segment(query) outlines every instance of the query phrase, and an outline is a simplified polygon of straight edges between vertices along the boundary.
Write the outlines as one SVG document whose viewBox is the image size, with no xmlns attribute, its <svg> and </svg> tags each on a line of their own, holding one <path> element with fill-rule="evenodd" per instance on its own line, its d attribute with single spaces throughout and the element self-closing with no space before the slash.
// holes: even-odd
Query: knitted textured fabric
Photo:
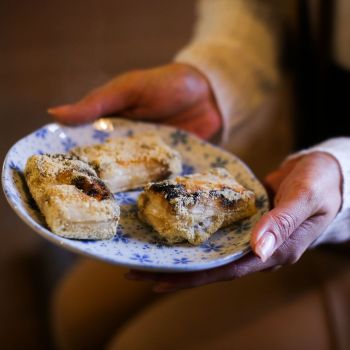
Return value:
<svg viewBox="0 0 350 350">
<path fill-rule="evenodd" d="M 232 129 L 253 115 L 266 99 L 266 95 L 277 85 L 278 80 L 277 57 L 278 47 L 277 38 L 272 29 L 276 21 L 268 21 L 267 19 L 274 16 L 274 12 L 268 2 L 264 1 L 240 0 L 201 0 L 198 4 L 198 19 L 194 36 L 190 44 L 176 55 L 175 61 L 192 65 L 204 73 L 207 77 L 211 84 L 223 118 L 224 127 L 223 132 L 223 141 L 226 142 Z"/>
<path fill-rule="evenodd" d="M 285 135 L 278 137 L 278 129 L 272 130 L 271 125 L 281 123 L 281 117 L 269 118 L 268 113 L 259 113 L 278 83 L 278 67 L 277 60 L 279 48 L 278 27 L 280 11 L 283 2 L 271 0 L 201 0 L 198 4 L 198 19 L 194 35 L 190 43 L 175 56 L 175 61 L 192 65 L 202 72 L 209 80 L 218 104 L 223 119 L 222 146 L 240 155 L 239 148 L 249 147 L 249 144 L 254 144 L 253 138 L 257 138 L 265 134 L 261 147 L 251 147 L 249 151 L 257 153 L 256 160 L 261 155 L 267 158 L 267 154 L 262 151 L 264 144 L 270 143 L 274 153 L 283 148 L 283 144 L 279 141 L 286 139 Z M 315 241 L 315 245 L 324 242 L 340 242 L 350 239 L 349 225 L 350 221 L 350 138 L 336 138 L 296 154 L 295 156 L 321 150 L 330 154 L 338 160 L 343 175 L 343 201 L 341 210 L 326 231 Z M 258 131 L 242 135 L 242 125 L 249 129 L 260 129 L 260 136 Z M 236 142 L 238 138 L 245 139 L 240 144 Z M 230 143 L 235 143 L 234 147 L 230 147 Z M 273 158 L 272 152 L 268 157 Z"/>
</svg>

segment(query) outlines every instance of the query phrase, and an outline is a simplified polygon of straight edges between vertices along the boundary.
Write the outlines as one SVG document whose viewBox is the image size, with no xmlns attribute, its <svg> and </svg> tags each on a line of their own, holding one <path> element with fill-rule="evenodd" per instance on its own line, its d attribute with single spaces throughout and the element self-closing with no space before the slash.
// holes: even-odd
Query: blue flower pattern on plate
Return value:
<svg viewBox="0 0 350 350">
<path fill-rule="evenodd" d="M 181 175 L 184 176 L 192 174 L 196 171 L 195 170 L 193 166 L 188 164 L 183 164 L 182 167 L 182 171 Z"/>
<path fill-rule="evenodd" d="M 92 136 L 93 139 L 97 140 L 102 143 L 106 141 L 105 140 L 110 136 L 110 133 L 104 131 L 98 130 L 95 129 Z"/>
<path fill-rule="evenodd" d="M 210 165 L 213 167 L 226 167 L 226 166 L 228 162 L 228 160 L 224 159 L 223 159 L 220 157 L 216 157 L 216 158 Z"/>
<path fill-rule="evenodd" d="M 171 133 L 170 137 L 171 137 L 173 146 L 177 146 L 179 144 L 187 144 L 188 142 L 188 135 L 186 132 L 179 130 L 174 131 L 176 132 Z"/>
<path fill-rule="evenodd" d="M 77 143 L 73 141 L 70 137 L 67 137 L 61 141 L 62 146 L 64 147 L 64 151 L 67 152 L 73 148 L 77 146 Z"/>
<path fill-rule="evenodd" d="M 130 236 L 130 235 L 127 234 L 122 231 L 123 230 L 118 229 L 116 234 L 114 238 L 112 239 L 116 242 L 121 242 L 125 244 L 128 244 Z"/>
<path fill-rule="evenodd" d="M 136 204 L 136 199 L 135 199 L 127 192 L 119 192 L 121 193 L 116 193 L 114 194 L 114 198 L 116 199 L 119 204 Z"/>
<path fill-rule="evenodd" d="M 234 229 L 237 234 L 241 234 L 246 231 L 251 229 L 251 223 L 246 221 L 245 221 L 237 223 L 233 227 Z"/>
<path fill-rule="evenodd" d="M 181 257 L 183 258 L 174 258 L 173 261 L 174 259 L 174 264 L 187 264 L 191 262 L 191 260 L 190 259 L 186 257 Z"/>
<path fill-rule="evenodd" d="M 158 239 L 154 239 L 150 241 L 150 244 L 154 245 L 155 247 L 159 249 L 164 249 L 162 248 L 168 247 L 171 245 L 166 242 Z"/>
<path fill-rule="evenodd" d="M 258 209 L 262 209 L 267 203 L 268 201 L 266 197 L 267 196 L 260 195 L 262 196 L 257 197 L 255 203 L 255 204 Z"/>
<path fill-rule="evenodd" d="M 13 161 L 10 161 L 9 164 L 10 169 L 17 172 L 21 172 L 21 170 L 19 166 Z"/>
<path fill-rule="evenodd" d="M 140 254 L 135 253 L 137 254 L 133 254 L 133 257 L 132 255 L 131 260 L 135 260 L 141 263 L 149 263 L 153 261 L 149 258 L 149 256 L 145 254 L 142 255 Z"/>
<path fill-rule="evenodd" d="M 106 123 L 112 123 L 112 130 L 107 133 L 97 133 L 93 125 L 88 125 L 76 127 L 68 127 L 55 124 L 51 124 L 42 128 L 20 140 L 9 152 L 5 161 L 2 182 L 6 197 L 14 209 L 29 226 L 43 236 L 59 246 L 109 262 L 119 264 L 133 268 L 139 268 L 160 271 L 190 271 L 211 268 L 238 258 L 249 248 L 249 237 L 251 229 L 259 217 L 268 210 L 268 204 L 266 192 L 250 171 L 236 158 L 220 149 L 198 139 L 183 131 L 161 125 L 155 125 L 118 119 L 107 119 Z M 51 153 L 67 151 L 76 146 L 91 144 L 101 141 L 107 136 L 114 137 L 135 134 L 146 131 L 158 132 L 166 143 L 181 153 L 183 157 L 183 175 L 206 170 L 212 166 L 224 166 L 257 194 L 256 204 L 259 212 L 250 219 L 220 230 L 212 236 L 210 240 L 200 246 L 192 246 L 185 243 L 172 245 L 165 242 L 147 225 L 138 220 L 136 200 L 141 189 L 115 194 L 115 198 L 121 206 L 121 216 L 116 234 L 113 239 L 104 241 L 94 240 L 87 241 L 66 239 L 53 234 L 49 231 L 24 182 L 23 171 L 25 162 L 32 154 Z"/>
<path fill-rule="evenodd" d="M 221 250 L 224 246 L 221 244 L 216 244 L 212 242 L 209 241 L 201 245 L 201 247 L 203 250 L 203 251 L 207 253 L 212 252 L 220 252 Z"/>
<path fill-rule="evenodd" d="M 35 132 L 35 136 L 38 138 L 45 139 L 48 132 L 47 128 L 42 128 L 40 129 Z"/>
</svg>

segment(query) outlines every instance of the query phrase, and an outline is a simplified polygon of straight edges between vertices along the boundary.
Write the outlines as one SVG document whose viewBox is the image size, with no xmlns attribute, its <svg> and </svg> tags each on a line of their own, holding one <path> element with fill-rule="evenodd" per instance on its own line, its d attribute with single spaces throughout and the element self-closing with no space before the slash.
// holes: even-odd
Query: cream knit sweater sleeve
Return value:
<svg viewBox="0 0 350 350">
<path fill-rule="evenodd" d="M 273 139 L 266 115 L 258 113 L 267 97 L 278 83 L 278 52 L 279 47 L 278 32 L 278 20 L 282 13 L 282 1 L 270 0 L 198 0 L 198 19 L 193 37 L 189 45 L 179 52 L 175 59 L 178 62 L 190 64 L 200 70 L 209 80 L 223 118 L 223 140 L 222 145 L 229 149 L 229 142 L 238 137 L 242 134 L 242 125 L 247 124 L 249 129 L 253 124 L 246 121 L 254 118 L 263 118 L 261 125 L 267 126 L 263 132 L 265 143 L 271 142 L 272 148 L 277 149 L 281 146 Z M 314 245 L 326 242 L 342 242 L 350 239 L 350 138 L 339 138 L 330 140 L 315 147 L 301 152 L 296 155 L 317 151 L 327 152 L 337 159 L 341 168 L 343 179 L 343 201 L 341 209 L 337 216 L 324 233 L 316 240 Z M 259 149 L 253 147 L 253 152 L 258 153 Z M 273 153 L 268 154 L 262 154 L 268 157 Z M 233 150 L 237 152 L 237 144 Z M 265 138 L 268 131 L 269 137 Z"/>
<path fill-rule="evenodd" d="M 204 73 L 210 82 L 223 118 L 223 135 L 224 143 L 228 139 L 233 129 L 253 115 L 263 102 L 267 93 L 276 86 L 278 80 L 277 61 L 278 46 L 276 34 L 278 30 L 274 31 L 274 25 L 277 21 L 276 7 L 273 0 L 199 0 L 197 11 L 198 18 L 193 38 L 189 45 L 179 52 L 174 60 L 192 65 Z"/>
</svg>

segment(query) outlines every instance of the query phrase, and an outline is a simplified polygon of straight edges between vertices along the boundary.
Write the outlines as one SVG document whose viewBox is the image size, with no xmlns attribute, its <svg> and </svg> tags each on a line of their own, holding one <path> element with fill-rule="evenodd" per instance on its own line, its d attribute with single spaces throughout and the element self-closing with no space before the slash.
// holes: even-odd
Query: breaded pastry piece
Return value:
<svg viewBox="0 0 350 350">
<path fill-rule="evenodd" d="M 74 157 L 60 154 L 47 155 L 35 155 L 30 157 L 27 162 L 24 173 L 27 184 L 32 195 L 45 218 L 50 229 L 59 236 L 78 239 L 110 239 L 115 235 L 120 212 L 119 208 L 107 186 L 100 180 L 92 167 Z"/>
<path fill-rule="evenodd" d="M 139 218 L 150 225 L 165 239 L 170 243 L 182 242 L 186 240 L 192 244 L 197 245 L 205 241 L 220 228 L 227 226 L 241 219 L 249 217 L 256 212 L 255 201 L 255 194 L 242 186 L 224 169 L 218 168 L 205 173 L 190 175 L 147 185 L 138 200 Z"/>
<path fill-rule="evenodd" d="M 149 182 L 163 180 L 170 176 L 179 174 L 182 171 L 181 160 L 179 153 L 167 146 L 159 136 L 148 133 L 143 133 L 135 136 L 115 138 L 107 140 L 106 143 L 72 149 L 71 153 L 79 157 L 80 159 L 89 163 L 94 167 L 99 177 L 105 182 L 112 192 L 129 190 L 144 186 Z"/>
</svg>

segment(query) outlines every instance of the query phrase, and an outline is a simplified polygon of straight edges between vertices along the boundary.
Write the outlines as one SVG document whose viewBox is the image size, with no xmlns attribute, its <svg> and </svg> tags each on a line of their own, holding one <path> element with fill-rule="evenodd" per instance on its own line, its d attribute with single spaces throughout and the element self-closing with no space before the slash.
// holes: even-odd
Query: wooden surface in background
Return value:
<svg viewBox="0 0 350 350">
<path fill-rule="evenodd" d="M 189 40 L 194 16 L 194 1 L 186 0 L 169 1 L 155 0 L 88 0 L 80 1 L 52 0 L 48 1 L 40 0 L 23 1 L 17 0 L 0 0 L 0 157 L 1 163 L 7 151 L 14 142 L 42 125 L 51 121 L 45 111 L 49 106 L 74 101 L 90 89 L 104 82 L 120 72 L 130 69 L 155 66 L 168 62 L 179 49 Z M 1 228 L 0 261 L 0 344 L 6 349 L 23 348 L 24 343 L 28 349 L 43 347 L 40 337 L 40 330 L 35 319 L 35 308 L 30 304 L 32 289 L 31 280 L 21 278 L 20 265 L 25 263 L 14 263 L 19 257 L 35 255 L 41 245 L 41 239 L 25 226 L 10 209 L 1 192 L 0 211 Z M 32 331 L 28 333 L 28 325 L 32 324 Z"/>
</svg>

